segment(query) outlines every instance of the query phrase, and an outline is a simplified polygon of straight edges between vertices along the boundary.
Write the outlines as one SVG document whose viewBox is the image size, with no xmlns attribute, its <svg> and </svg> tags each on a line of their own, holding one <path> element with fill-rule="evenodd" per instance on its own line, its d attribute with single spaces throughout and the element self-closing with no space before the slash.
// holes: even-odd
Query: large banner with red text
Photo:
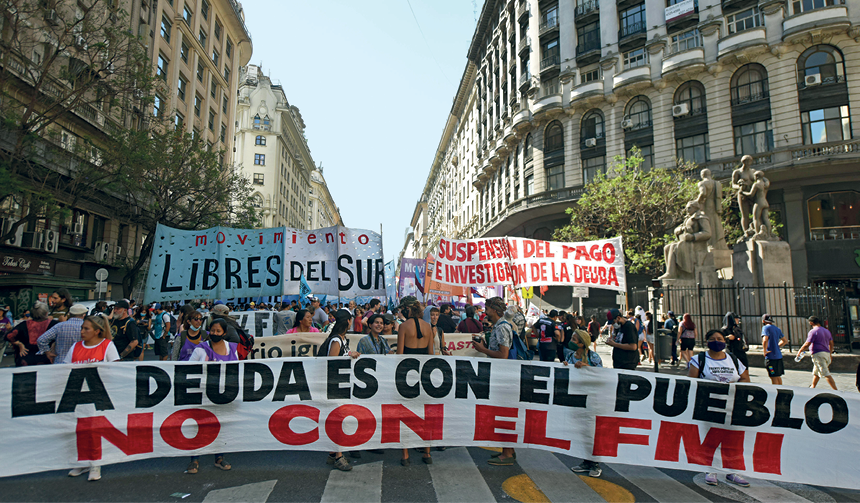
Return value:
<svg viewBox="0 0 860 503">
<path fill-rule="evenodd" d="M 860 442 L 860 427 L 850 419 L 860 412 L 860 395 L 772 385 L 736 384 L 589 367 L 579 369 L 558 364 L 481 358 L 387 355 L 332 358 L 290 358 L 221 363 L 144 362 L 20 367 L 0 373 L 0 403 L 0 431 L 15 433 L 6 436 L 0 476 L 151 458 L 243 451 L 285 450 L 334 451 L 425 446 L 531 447 L 597 461 L 687 470 L 736 472 L 748 477 L 838 487 L 860 488 L 854 463 Z"/>
<path fill-rule="evenodd" d="M 432 279 L 441 283 L 466 286 L 509 285 L 520 287 L 543 285 L 583 286 L 621 291 L 626 291 L 626 279 L 621 237 L 596 241 L 564 243 L 513 237 L 501 237 L 466 240 L 455 240 L 441 238 L 436 256 L 436 265 L 432 274 Z"/>
</svg>

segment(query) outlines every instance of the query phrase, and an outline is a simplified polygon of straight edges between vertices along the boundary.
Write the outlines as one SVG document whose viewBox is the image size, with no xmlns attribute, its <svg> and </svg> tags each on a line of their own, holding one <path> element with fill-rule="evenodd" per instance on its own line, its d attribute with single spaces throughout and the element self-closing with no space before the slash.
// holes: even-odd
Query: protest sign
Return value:
<svg viewBox="0 0 860 503">
<path fill-rule="evenodd" d="M 103 465 L 149 458 L 243 451 L 290 450 L 334 451 L 431 446 L 532 447 L 596 461 L 699 471 L 733 471 L 752 478 L 860 489 L 854 465 L 860 434 L 860 427 L 853 418 L 860 409 L 858 394 L 745 383 L 728 384 L 705 380 L 588 367 L 577 369 L 559 364 L 474 358 L 389 355 L 333 358 L 299 358 L 207 363 L 144 362 L 20 367 L 0 373 L 0 389 L 12 390 L 0 396 L 0 431 L 16 433 L 6 438 L 0 477 L 93 464 Z M 815 470 L 810 470 L 810 458 L 799 453 L 815 449 Z"/>
<path fill-rule="evenodd" d="M 583 242 L 563 243 L 512 237 L 501 237 L 467 240 L 441 239 L 436 256 L 436 266 L 433 272 L 433 279 L 442 283 L 465 286 L 512 285 L 518 287 L 557 285 L 593 287 L 621 291 L 626 291 L 626 279 L 621 238 Z"/>
<path fill-rule="evenodd" d="M 445 303 L 449 303 L 453 302 L 455 297 L 466 297 L 470 292 L 468 287 L 462 287 L 441 283 L 433 279 L 433 272 L 435 268 L 435 256 L 429 253 L 425 262 L 426 263 L 425 298 L 427 302 L 432 305 L 440 306 Z"/>
<path fill-rule="evenodd" d="M 313 294 L 323 294 L 348 298 L 363 296 L 385 296 L 385 282 L 381 234 L 372 231 L 334 226 L 326 228 L 311 230 L 288 229 L 284 242 L 285 267 L 284 274 L 284 294 L 300 294 L 300 278 L 303 273 Z"/>
<path fill-rule="evenodd" d="M 426 268 L 426 263 L 424 259 L 407 259 L 405 258 L 401 260 L 399 283 L 399 289 L 398 294 L 401 299 L 407 296 L 414 296 L 420 301 L 424 301 L 423 285 Z"/>
<path fill-rule="evenodd" d="M 284 263 L 283 254 L 284 228 L 252 229 L 236 229 L 225 227 L 217 227 L 196 231 L 179 230 L 158 224 L 156 231 L 144 296 L 147 302 L 193 298 L 223 298 L 280 295 L 282 287 Z"/>
<path fill-rule="evenodd" d="M 248 355 L 248 359 L 257 360 L 286 357 L 306 357 L 315 356 L 319 345 L 326 339 L 327 334 L 321 333 L 293 333 L 295 334 L 278 335 L 255 339 L 255 346 Z M 452 333 L 444 335 L 446 348 L 455 356 L 484 357 L 484 355 L 473 348 L 472 334 Z M 358 347 L 358 342 L 366 335 L 362 334 L 347 334 L 348 345 L 353 350 Z M 397 349 L 397 334 L 384 336 L 393 350 Z M 439 354 L 439 341 L 437 338 L 434 345 L 435 352 Z"/>
</svg>

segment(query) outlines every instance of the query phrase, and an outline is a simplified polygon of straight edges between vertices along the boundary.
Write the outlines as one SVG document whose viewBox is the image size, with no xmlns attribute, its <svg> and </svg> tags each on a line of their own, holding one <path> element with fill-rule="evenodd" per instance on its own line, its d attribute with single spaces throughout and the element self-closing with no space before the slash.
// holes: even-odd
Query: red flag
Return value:
<svg viewBox="0 0 860 503">
<path fill-rule="evenodd" d="M 540 286 L 540 293 L 542 297 L 548 290 L 548 286 L 544 285 L 542 286 Z"/>
</svg>

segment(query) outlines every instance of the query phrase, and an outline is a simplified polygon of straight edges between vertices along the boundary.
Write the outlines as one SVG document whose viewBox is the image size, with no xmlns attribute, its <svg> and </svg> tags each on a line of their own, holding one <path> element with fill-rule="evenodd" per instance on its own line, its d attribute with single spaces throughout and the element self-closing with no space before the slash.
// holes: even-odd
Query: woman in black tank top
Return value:
<svg viewBox="0 0 860 503">
<path fill-rule="evenodd" d="M 401 300 L 400 308 L 408 320 L 400 325 L 398 331 L 397 354 L 422 355 L 434 355 L 434 331 L 429 324 L 420 319 L 421 313 L 420 305 L 414 296 L 408 296 Z M 425 447 L 422 459 L 424 463 L 431 464 L 432 460 L 429 447 Z M 401 461 L 402 466 L 410 466 L 408 449 L 403 449 L 403 455 Z"/>
</svg>

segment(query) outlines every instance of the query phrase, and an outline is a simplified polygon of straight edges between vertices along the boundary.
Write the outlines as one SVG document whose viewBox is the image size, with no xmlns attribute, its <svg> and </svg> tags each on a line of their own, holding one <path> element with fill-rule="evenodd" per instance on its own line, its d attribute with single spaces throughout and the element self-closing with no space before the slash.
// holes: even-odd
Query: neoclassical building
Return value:
<svg viewBox="0 0 860 503">
<path fill-rule="evenodd" d="M 309 191 L 309 206 L 308 229 L 314 229 L 328 227 L 336 225 L 344 225 L 339 210 L 327 186 L 323 173 L 323 167 L 320 165 L 315 167 L 311 173 L 311 185 Z"/>
<path fill-rule="evenodd" d="M 839 281 L 858 293 L 860 266 L 854 255 L 860 247 L 860 142 L 854 139 L 859 123 L 849 113 L 860 105 L 860 2 L 833 0 L 557 0 L 487 0 L 469 48 L 467 63 L 416 211 L 427 223 L 409 244 L 420 257 L 442 236 L 465 238 L 505 235 L 549 239 L 553 230 L 569 221 L 564 212 L 598 172 L 604 172 L 613 159 L 638 146 L 645 159 L 645 168 L 674 166 L 681 158 L 711 169 L 716 178 L 726 180 L 742 155 L 749 154 L 771 182 L 769 202 L 784 224 L 782 238 L 791 244 L 794 282 Z M 561 307 L 571 294 L 558 291 Z"/>
<path fill-rule="evenodd" d="M 317 169 L 305 138 L 305 125 L 298 107 L 290 105 L 279 82 L 265 75 L 259 66 L 249 65 L 240 70 L 239 94 L 236 119 L 238 124 L 235 143 L 234 164 L 251 182 L 256 205 L 263 210 L 263 227 L 284 226 L 303 229 L 314 228 L 316 223 L 324 220 L 316 214 L 320 208 L 320 199 L 326 201 L 323 210 L 326 219 L 336 223 L 340 221 L 339 213 L 326 187 L 321 171 L 314 176 Z"/>
</svg>

